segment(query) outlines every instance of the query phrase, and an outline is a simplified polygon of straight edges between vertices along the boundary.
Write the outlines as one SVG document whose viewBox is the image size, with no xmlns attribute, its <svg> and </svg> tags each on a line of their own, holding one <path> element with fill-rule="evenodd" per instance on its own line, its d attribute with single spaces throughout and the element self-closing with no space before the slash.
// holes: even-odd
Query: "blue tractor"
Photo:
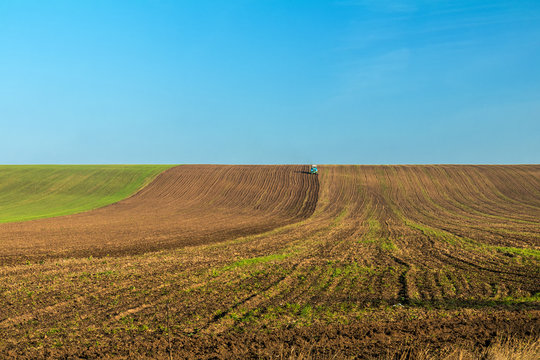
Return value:
<svg viewBox="0 0 540 360">
<path fill-rule="evenodd" d="M 310 169 L 310 173 L 313 174 L 317 175 L 318 174 L 318 170 L 317 165 L 311 165 Z"/>
</svg>

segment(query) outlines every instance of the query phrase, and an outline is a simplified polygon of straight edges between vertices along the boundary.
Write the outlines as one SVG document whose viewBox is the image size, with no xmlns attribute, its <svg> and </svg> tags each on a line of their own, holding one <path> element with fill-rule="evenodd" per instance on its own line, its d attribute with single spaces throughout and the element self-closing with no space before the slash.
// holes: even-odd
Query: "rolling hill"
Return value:
<svg viewBox="0 0 540 360">
<path fill-rule="evenodd" d="M 30 165 L 24 166 L 2 165 L 0 169 L 0 223 L 21 221 L 65 215 L 77 213 L 101 207 L 116 202 L 133 194 L 142 187 L 150 182 L 159 173 L 170 167 L 166 165 Z"/>
<path fill-rule="evenodd" d="M 308 166 L 257 166 L 185 165 L 167 169 L 136 195 L 102 208 L 78 214 L 25 222 L 0 224 L 0 344 L 0 353 L 23 358 L 71 357 L 204 358 L 375 358 L 383 354 L 396 358 L 451 348 L 484 349 L 505 336 L 539 347 L 540 327 L 540 165 L 490 166 L 427 165 L 423 166 L 320 166 L 320 176 L 307 174 Z"/>
</svg>

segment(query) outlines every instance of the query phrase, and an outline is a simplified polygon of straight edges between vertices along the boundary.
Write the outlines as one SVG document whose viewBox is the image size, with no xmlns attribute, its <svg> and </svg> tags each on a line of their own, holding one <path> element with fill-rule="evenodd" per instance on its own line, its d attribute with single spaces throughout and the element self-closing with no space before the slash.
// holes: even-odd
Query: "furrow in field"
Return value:
<svg viewBox="0 0 540 360">
<path fill-rule="evenodd" d="M 85 213 L 58 218 L 0 225 L 0 261 L 6 263 L 50 257 L 141 253 L 147 251 L 202 244 L 262 232 L 307 218 L 314 211 L 317 200 L 318 186 L 317 177 L 306 174 L 306 166 L 225 166 L 185 165 L 170 169 L 161 174 L 148 186 L 133 197 L 104 208 Z"/>
<path fill-rule="evenodd" d="M 282 342 L 303 343 L 296 336 L 341 338 L 346 344 L 358 335 L 375 349 L 413 320 L 425 325 L 406 334 L 417 337 L 419 331 L 434 332 L 447 316 L 455 316 L 456 321 L 482 330 L 485 322 L 491 330 L 490 316 L 523 321 L 522 330 L 538 334 L 537 317 L 540 278 L 537 248 L 540 226 L 535 210 L 540 194 L 536 189 L 540 166 L 510 167 L 426 166 L 321 166 L 319 177 L 304 174 L 306 167 L 263 167 L 193 166 L 186 172 L 172 169 L 156 179 L 160 185 L 153 184 L 138 194 L 140 203 L 128 201 L 110 206 L 110 240 L 124 241 L 135 232 L 126 228 L 112 210 L 135 217 L 130 224 L 139 238 L 156 245 L 111 257 L 49 261 L 0 267 L 0 292 L 4 311 L 0 336 L 22 340 L 26 344 L 42 341 L 49 347 L 59 338 L 70 348 L 82 338 L 108 346 L 147 343 L 162 349 L 169 334 L 177 352 L 184 346 L 208 346 L 213 349 L 198 354 L 219 357 L 235 346 L 233 340 L 244 334 L 273 334 Z M 161 227 L 158 233 L 148 236 L 145 221 L 151 219 Z M 345 329 L 363 324 L 363 330 L 351 336 Z M 71 220 L 92 229 L 84 218 Z M 521 185 L 514 187 L 505 185 L 511 179 Z M 186 246 L 185 237 L 198 238 Z M 63 324 L 62 332 L 56 334 L 57 324 Z M 222 353 L 212 352 L 219 345 Z M 64 298 L 70 294 L 83 298 Z M 415 318 L 430 317 L 430 322 Z M 453 329 L 443 329 L 445 336 Z M 126 233 L 119 237 L 118 228 Z"/>
</svg>

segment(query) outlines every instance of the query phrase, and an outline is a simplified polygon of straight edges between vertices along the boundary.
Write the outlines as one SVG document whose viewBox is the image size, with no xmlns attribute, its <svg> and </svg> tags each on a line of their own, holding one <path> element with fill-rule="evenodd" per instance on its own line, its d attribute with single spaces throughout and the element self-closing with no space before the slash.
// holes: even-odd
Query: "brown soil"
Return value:
<svg viewBox="0 0 540 360">
<path fill-rule="evenodd" d="M 46 257 L 79 256 L 96 256 L 141 253 L 153 250 L 209 243 L 265 231 L 309 217 L 313 212 L 317 203 L 318 183 L 302 166 L 226 166 L 188 165 L 172 168 L 159 175 L 154 182 L 130 198 L 100 209 L 75 215 L 17 223 L 0 224 L 0 264 L 12 263 Z"/>
<path fill-rule="evenodd" d="M 169 337 L 173 358 L 278 358 L 292 349 L 304 349 L 317 358 L 339 354 L 345 357 L 370 358 L 411 348 L 440 348 L 450 345 L 485 347 L 497 337 L 540 338 L 540 166 L 438 166 L 322 166 L 318 177 L 307 174 L 304 166 L 181 166 L 165 172 L 139 194 L 115 205 L 83 214 L 0 226 L 0 251 L 4 265 L 0 267 L 0 352 L 12 357 L 45 358 L 169 358 Z"/>
</svg>

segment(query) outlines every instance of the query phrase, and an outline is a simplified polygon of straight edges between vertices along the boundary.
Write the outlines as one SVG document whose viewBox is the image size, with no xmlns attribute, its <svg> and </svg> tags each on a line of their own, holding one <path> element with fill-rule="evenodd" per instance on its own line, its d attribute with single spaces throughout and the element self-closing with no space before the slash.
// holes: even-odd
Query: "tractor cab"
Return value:
<svg viewBox="0 0 540 360">
<path fill-rule="evenodd" d="M 317 165 L 311 165 L 310 169 L 310 173 L 313 174 L 318 174 L 318 170 Z"/>
</svg>

